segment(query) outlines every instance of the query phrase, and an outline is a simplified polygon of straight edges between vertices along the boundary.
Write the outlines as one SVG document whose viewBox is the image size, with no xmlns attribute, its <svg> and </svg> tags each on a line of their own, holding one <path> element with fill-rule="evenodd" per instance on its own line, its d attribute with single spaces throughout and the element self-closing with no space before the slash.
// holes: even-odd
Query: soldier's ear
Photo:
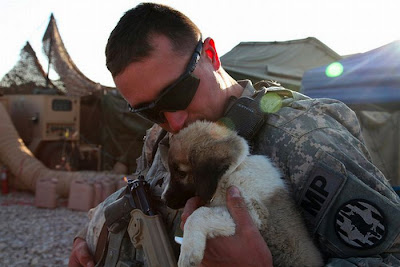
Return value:
<svg viewBox="0 0 400 267">
<path fill-rule="evenodd" d="M 220 60 L 216 49 L 214 41 L 212 38 L 209 37 L 205 39 L 203 43 L 203 48 L 207 56 L 211 62 L 214 68 L 214 70 L 218 70 L 221 66 Z"/>
<path fill-rule="evenodd" d="M 228 155 L 221 156 L 221 154 L 216 153 L 212 153 L 210 150 L 206 151 L 198 151 L 192 150 L 189 155 L 189 160 L 192 167 L 192 173 L 196 190 L 196 195 L 201 197 L 204 202 L 210 201 L 216 190 L 220 179 L 224 173 L 228 170 L 231 160 Z M 213 149 L 218 149 L 217 147 L 213 147 Z"/>
</svg>

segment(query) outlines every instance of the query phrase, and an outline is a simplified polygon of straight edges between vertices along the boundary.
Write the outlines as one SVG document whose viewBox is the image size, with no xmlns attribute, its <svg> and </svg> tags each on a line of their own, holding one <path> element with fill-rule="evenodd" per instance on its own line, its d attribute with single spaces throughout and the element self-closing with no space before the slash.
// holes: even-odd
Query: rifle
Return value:
<svg viewBox="0 0 400 267">
<path fill-rule="evenodd" d="M 120 256 L 119 252 L 123 237 L 127 230 L 131 242 L 136 249 L 143 249 L 147 261 L 147 265 L 153 267 L 176 267 L 176 260 L 163 223 L 161 216 L 155 213 L 150 201 L 150 192 L 148 183 L 145 181 L 143 176 L 139 176 L 137 180 L 129 180 L 123 196 L 112 203 L 105 210 L 105 224 L 109 233 L 107 248 L 103 253 L 101 261 L 95 266 L 102 266 L 103 261 L 105 266 L 135 266 L 142 265 L 138 262 L 120 261 Z"/>
</svg>

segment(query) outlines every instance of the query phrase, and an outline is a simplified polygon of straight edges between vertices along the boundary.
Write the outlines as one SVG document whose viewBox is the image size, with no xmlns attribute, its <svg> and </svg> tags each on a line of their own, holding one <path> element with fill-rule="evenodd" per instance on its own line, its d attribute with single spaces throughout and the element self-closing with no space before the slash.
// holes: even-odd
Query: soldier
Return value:
<svg viewBox="0 0 400 267">
<path fill-rule="evenodd" d="M 110 35 L 106 50 L 107 66 L 119 91 L 130 105 L 132 111 L 157 124 L 148 131 L 142 155 L 138 161 L 138 169 L 135 175 L 144 174 L 155 196 L 160 196 L 169 177 L 166 162 L 169 136 L 197 120 L 226 121 L 249 141 L 253 154 L 267 155 L 281 171 L 291 188 L 293 197 L 302 210 L 309 230 L 325 257 L 328 266 L 400 266 L 399 254 L 400 250 L 400 200 L 384 176 L 372 163 L 361 134 L 359 124 L 353 111 L 339 101 L 328 99 L 312 99 L 273 83 L 264 83 L 252 85 L 250 81 L 237 82 L 223 70 L 213 39 L 202 39 L 200 30 L 183 14 L 166 6 L 145 2 L 126 12 Z M 229 209 L 238 227 L 235 235 L 231 237 L 218 237 L 208 241 L 203 264 L 209 266 L 270 266 L 272 261 L 270 251 L 244 209 L 239 192 L 233 187 L 227 197 Z M 105 205 L 116 198 L 116 194 L 97 207 L 89 226 L 75 239 L 69 266 L 93 265 L 91 259 L 103 220 L 101 215 Z M 166 219 L 168 232 L 173 233 L 179 229 L 180 217 L 178 212 L 159 205 L 159 210 Z M 182 215 L 182 225 L 191 212 L 201 204 L 196 197 L 188 201 Z M 135 259 L 141 260 L 141 253 L 136 250 Z"/>
</svg>

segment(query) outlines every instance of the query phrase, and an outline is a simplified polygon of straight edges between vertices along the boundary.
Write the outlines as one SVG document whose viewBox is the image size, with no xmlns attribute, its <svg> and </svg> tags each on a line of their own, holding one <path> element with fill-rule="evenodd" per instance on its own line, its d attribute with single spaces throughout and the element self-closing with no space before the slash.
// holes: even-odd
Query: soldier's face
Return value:
<svg viewBox="0 0 400 267">
<path fill-rule="evenodd" d="M 184 72 L 192 55 L 188 54 L 184 56 L 179 55 L 173 51 L 172 46 L 168 38 L 160 35 L 153 38 L 153 44 L 155 49 L 149 57 L 139 62 L 133 62 L 121 73 L 114 77 L 114 81 L 117 87 L 125 99 L 129 102 L 131 106 L 136 107 L 141 104 L 151 102 L 158 98 L 162 90 L 179 78 Z M 201 80 L 196 92 L 186 109 L 170 112 L 163 112 L 166 121 L 159 125 L 169 132 L 176 133 L 191 123 L 197 120 L 205 120 L 214 121 L 221 117 L 225 104 L 225 92 L 220 89 L 215 72 L 215 68 L 209 58 L 203 52 L 193 74 Z M 203 49 L 208 46 L 205 42 Z"/>
</svg>

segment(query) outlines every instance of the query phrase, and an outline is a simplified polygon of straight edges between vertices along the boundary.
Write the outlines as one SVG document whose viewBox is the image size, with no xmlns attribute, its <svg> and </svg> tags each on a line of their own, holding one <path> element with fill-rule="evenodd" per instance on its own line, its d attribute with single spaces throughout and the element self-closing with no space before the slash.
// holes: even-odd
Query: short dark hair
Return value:
<svg viewBox="0 0 400 267">
<path fill-rule="evenodd" d="M 152 36 L 159 34 L 166 36 L 172 43 L 174 51 L 182 53 L 192 53 L 195 46 L 201 33 L 198 27 L 186 16 L 180 12 L 170 7 L 164 5 L 152 3 L 142 3 L 131 9 L 123 15 L 118 23 L 111 33 L 109 37 L 105 52 L 106 56 L 106 64 L 108 69 L 114 77 L 123 71 L 130 63 L 139 61 L 149 56 L 153 49 L 150 42 Z"/>
</svg>

